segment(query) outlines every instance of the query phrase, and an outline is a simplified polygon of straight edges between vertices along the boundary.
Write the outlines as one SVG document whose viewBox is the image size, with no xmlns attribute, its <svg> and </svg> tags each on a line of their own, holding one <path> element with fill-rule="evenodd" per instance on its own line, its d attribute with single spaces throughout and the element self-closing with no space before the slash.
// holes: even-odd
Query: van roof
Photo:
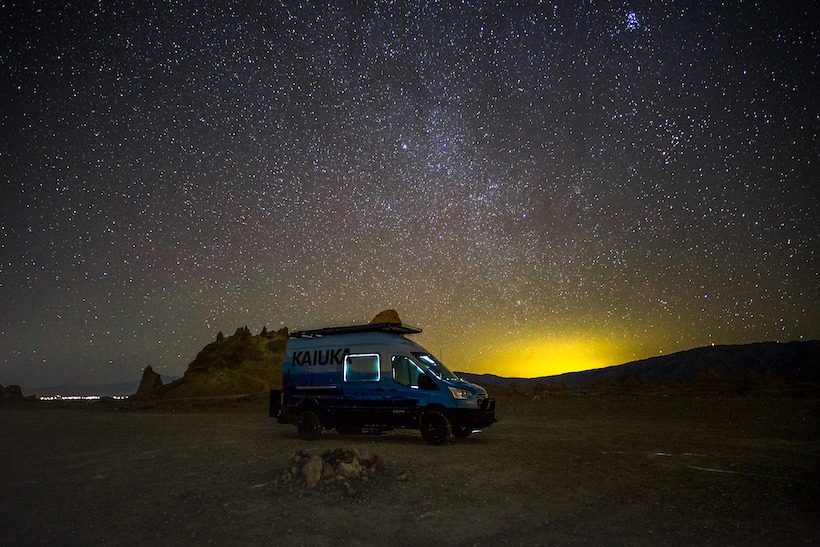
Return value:
<svg viewBox="0 0 820 547">
<path fill-rule="evenodd" d="M 378 332 L 389 333 L 402 335 L 411 334 L 417 334 L 422 332 L 421 328 L 411 326 L 400 323 L 374 323 L 370 324 L 331 327 L 309 330 L 295 331 L 290 334 L 290 338 L 309 338 L 343 334 Z"/>
</svg>

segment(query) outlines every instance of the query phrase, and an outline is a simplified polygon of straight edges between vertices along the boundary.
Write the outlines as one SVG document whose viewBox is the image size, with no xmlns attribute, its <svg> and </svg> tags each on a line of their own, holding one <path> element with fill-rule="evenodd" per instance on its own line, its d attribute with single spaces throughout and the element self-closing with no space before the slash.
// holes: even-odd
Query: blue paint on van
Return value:
<svg viewBox="0 0 820 547">
<path fill-rule="evenodd" d="M 451 437 L 465 437 L 496 422 L 494 401 L 481 386 L 460 379 L 423 347 L 404 336 L 419 333 L 421 329 L 398 323 L 380 323 L 293 332 L 287 344 L 283 366 L 283 384 L 280 391 L 271 391 L 270 415 L 285 424 L 296 424 L 299 435 L 305 439 L 316 439 L 324 429 L 335 429 L 341 433 L 380 433 L 399 428 L 420 430 L 425 441 L 431 444 L 443 444 Z"/>
</svg>

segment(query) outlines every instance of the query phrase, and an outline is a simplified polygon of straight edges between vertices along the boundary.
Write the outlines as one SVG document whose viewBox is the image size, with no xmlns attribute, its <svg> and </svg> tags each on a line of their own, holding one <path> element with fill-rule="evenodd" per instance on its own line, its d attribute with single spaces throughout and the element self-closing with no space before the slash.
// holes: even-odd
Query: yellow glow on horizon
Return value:
<svg viewBox="0 0 820 547">
<path fill-rule="evenodd" d="M 475 365 L 482 371 L 507 377 L 518 377 L 531 378 L 600 368 L 618 364 L 627 352 L 610 340 L 602 339 L 581 339 L 566 338 L 559 340 L 522 341 L 492 352 Z"/>
</svg>

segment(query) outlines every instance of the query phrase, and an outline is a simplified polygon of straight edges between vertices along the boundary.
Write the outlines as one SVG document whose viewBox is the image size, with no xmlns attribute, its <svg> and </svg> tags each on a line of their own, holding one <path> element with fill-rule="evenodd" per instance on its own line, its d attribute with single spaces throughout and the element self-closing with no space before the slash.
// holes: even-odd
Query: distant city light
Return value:
<svg viewBox="0 0 820 547">
<path fill-rule="evenodd" d="M 68 396 L 56 395 L 54 396 L 42 396 L 38 397 L 38 400 L 45 401 L 68 400 L 99 400 L 103 397 L 97 395 L 87 396 Z M 129 398 L 129 396 L 111 396 L 112 399 L 117 400 L 124 400 Z"/>
</svg>

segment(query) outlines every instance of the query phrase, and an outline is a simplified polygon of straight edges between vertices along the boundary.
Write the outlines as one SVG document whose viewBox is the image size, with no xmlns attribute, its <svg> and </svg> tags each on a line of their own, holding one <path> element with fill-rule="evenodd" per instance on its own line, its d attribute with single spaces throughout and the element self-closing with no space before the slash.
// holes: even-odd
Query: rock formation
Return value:
<svg viewBox="0 0 820 547">
<path fill-rule="evenodd" d="M 150 397 L 159 393 L 163 385 L 161 377 L 158 373 L 154 372 L 151 366 L 149 364 L 144 371 L 137 392 L 134 397 L 139 398 L 146 397 Z"/>
<path fill-rule="evenodd" d="M 251 395 L 264 393 L 281 384 L 281 372 L 285 346 L 289 335 L 288 329 L 284 328 L 274 332 L 265 327 L 259 335 L 252 335 L 246 325 L 236 329 L 234 335 L 226 337 L 220 332 L 215 341 L 205 346 L 188 366 L 183 377 L 166 385 L 161 385 L 148 396 L 167 399 L 178 398 Z"/>
<path fill-rule="evenodd" d="M 381 312 L 376 315 L 370 322 L 370 324 L 391 323 L 400 324 L 401 320 L 396 310 L 394 309 L 389 309 Z"/>
</svg>

